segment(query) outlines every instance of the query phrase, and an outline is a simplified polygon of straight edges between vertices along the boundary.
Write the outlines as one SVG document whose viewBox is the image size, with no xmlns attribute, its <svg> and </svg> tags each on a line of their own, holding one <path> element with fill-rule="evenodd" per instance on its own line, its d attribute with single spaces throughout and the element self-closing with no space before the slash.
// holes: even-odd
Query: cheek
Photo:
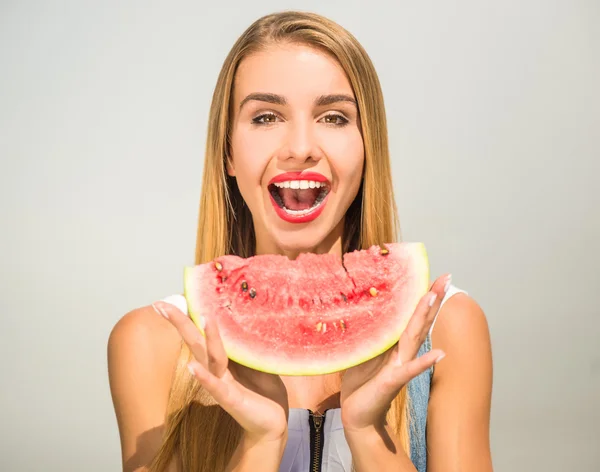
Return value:
<svg viewBox="0 0 600 472">
<path fill-rule="evenodd" d="M 253 169 L 260 167 L 264 169 L 272 156 L 277 146 L 278 138 L 272 131 L 266 132 L 259 130 L 251 130 L 241 127 L 232 134 L 231 151 L 236 172 L 238 168 Z"/>
<path fill-rule="evenodd" d="M 325 149 L 334 171 L 338 178 L 345 188 L 356 187 L 358 186 L 362 177 L 362 172 L 364 164 L 364 144 L 360 133 L 357 129 L 356 131 L 339 136 L 334 139 L 329 139 L 327 149 Z"/>
<path fill-rule="evenodd" d="M 265 133 L 246 133 L 242 131 L 233 134 L 231 145 L 231 152 L 233 167 L 232 172 L 236 179 L 238 186 L 249 206 L 251 206 L 251 200 L 258 189 L 260 191 L 261 179 L 272 154 L 272 149 L 273 144 L 272 140 L 265 136 Z"/>
</svg>

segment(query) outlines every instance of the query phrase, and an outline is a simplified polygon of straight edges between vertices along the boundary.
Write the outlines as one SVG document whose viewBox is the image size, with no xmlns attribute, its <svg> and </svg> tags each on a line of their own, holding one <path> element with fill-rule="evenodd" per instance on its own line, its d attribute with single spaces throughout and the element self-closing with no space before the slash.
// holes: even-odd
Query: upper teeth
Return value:
<svg viewBox="0 0 600 472">
<path fill-rule="evenodd" d="M 326 185 L 324 182 L 320 182 L 308 180 L 292 180 L 290 181 L 278 182 L 274 184 L 276 186 L 280 188 L 303 189 L 324 187 Z"/>
</svg>

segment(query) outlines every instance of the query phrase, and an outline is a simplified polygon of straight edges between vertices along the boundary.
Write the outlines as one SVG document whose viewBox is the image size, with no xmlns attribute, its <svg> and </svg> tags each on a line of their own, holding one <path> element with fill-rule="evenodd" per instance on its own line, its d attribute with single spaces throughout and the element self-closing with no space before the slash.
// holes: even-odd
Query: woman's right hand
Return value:
<svg viewBox="0 0 600 472">
<path fill-rule="evenodd" d="M 153 304 L 155 310 L 166 318 L 176 328 L 195 357 L 188 365 L 189 370 L 221 407 L 231 415 L 242 427 L 246 439 L 253 443 L 285 440 L 287 436 L 288 401 L 286 388 L 279 376 L 260 372 L 243 366 L 228 359 L 214 317 L 205 317 L 204 335 L 189 317 L 172 304 L 160 301 Z"/>
</svg>

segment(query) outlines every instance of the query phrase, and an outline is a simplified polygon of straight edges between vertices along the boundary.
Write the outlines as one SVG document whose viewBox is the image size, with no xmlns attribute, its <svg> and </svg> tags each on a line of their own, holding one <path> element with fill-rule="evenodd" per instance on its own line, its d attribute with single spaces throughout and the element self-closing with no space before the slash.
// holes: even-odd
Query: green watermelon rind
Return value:
<svg viewBox="0 0 600 472">
<path fill-rule="evenodd" d="M 266 366 L 243 349 L 238 349 L 233 345 L 224 345 L 227 357 L 235 362 L 258 371 L 266 372 L 278 375 L 295 376 L 304 376 L 323 375 L 342 371 L 354 366 L 365 362 L 382 354 L 395 345 L 406 328 L 419 302 L 429 289 L 430 285 L 430 269 L 427 251 L 423 243 L 396 243 L 394 244 L 410 245 L 411 263 L 412 261 L 411 273 L 420 274 L 420 280 L 416 278 L 415 283 L 421 282 L 412 292 L 415 297 L 411 300 L 406 300 L 400 310 L 404 314 L 403 323 L 394 330 L 390 330 L 389 335 L 377 344 L 378 348 L 363 353 L 359 356 L 341 358 L 338 363 L 329 363 L 327 369 L 308 366 L 296 369 L 285 368 L 278 368 L 273 365 Z M 200 311 L 192 301 L 191 293 L 194 289 L 193 283 L 194 277 L 190 277 L 196 267 L 184 267 L 184 294 L 188 307 L 188 314 L 201 333 L 205 335 L 199 323 Z M 315 362 L 315 366 L 319 364 Z"/>
</svg>

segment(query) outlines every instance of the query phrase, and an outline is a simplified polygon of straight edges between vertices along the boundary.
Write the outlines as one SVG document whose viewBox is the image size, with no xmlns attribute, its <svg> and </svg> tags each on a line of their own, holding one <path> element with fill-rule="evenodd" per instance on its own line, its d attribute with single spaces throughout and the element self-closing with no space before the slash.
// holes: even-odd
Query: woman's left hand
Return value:
<svg viewBox="0 0 600 472">
<path fill-rule="evenodd" d="M 433 350 L 420 357 L 416 357 L 420 347 L 424 342 L 445 294 L 450 284 L 450 276 L 446 275 L 437 279 L 429 291 L 420 301 L 405 330 L 396 344 L 384 353 L 366 362 L 348 369 L 342 380 L 340 401 L 342 421 L 345 431 L 361 431 L 373 426 L 384 426 L 386 414 L 393 400 L 405 384 L 443 358 L 444 354 L 441 350 Z"/>
</svg>

